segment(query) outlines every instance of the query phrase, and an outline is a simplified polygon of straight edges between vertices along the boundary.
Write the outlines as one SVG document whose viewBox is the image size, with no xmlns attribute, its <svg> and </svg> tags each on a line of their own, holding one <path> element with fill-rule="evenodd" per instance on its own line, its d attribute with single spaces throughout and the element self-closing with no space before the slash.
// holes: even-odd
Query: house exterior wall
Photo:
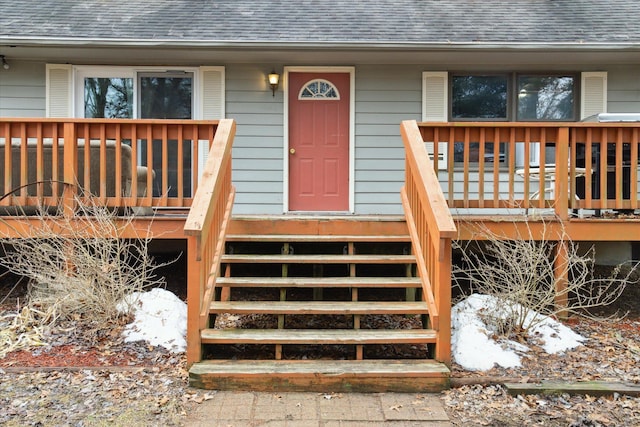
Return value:
<svg viewBox="0 0 640 427">
<path fill-rule="evenodd" d="M 398 127 L 402 120 L 413 119 L 419 120 L 421 112 L 421 66 L 388 66 L 365 65 L 355 67 L 355 214 L 402 214 L 399 192 L 404 179 L 404 153 Z M 227 117 L 235 119 L 238 125 L 234 147 L 234 173 L 233 178 L 237 192 L 234 214 L 280 214 L 284 211 L 283 189 L 285 177 L 283 171 L 284 140 L 283 89 L 279 88 L 274 98 L 266 83 L 264 73 L 267 68 L 262 64 L 232 64 L 226 66 L 226 105 Z"/>
<path fill-rule="evenodd" d="M 608 112 L 627 113 L 636 113 L 640 112 L 640 66 L 628 67 L 620 67 L 611 68 L 608 72 Z"/>
<path fill-rule="evenodd" d="M 17 61 L 11 61 L 9 70 L 0 69 L 0 117 L 45 117 L 45 64 L 39 62 Z"/>
<path fill-rule="evenodd" d="M 233 152 L 233 181 L 237 191 L 234 207 L 234 214 L 282 214 L 283 174 L 283 141 L 284 121 L 282 100 L 283 94 L 280 89 L 274 96 L 267 84 L 264 65 L 252 64 L 226 65 L 226 117 L 235 119 L 237 123 Z"/>
<path fill-rule="evenodd" d="M 355 65 L 355 214 L 402 214 L 398 192 L 404 180 L 404 154 L 398 126 L 402 120 L 411 119 L 421 120 L 422 72 L 428 70 L 446 71 L 448 66 L 426 65 Z M 283 156 L 285 151 L 284 131 L 283 86 L 273 96 L 266 80 L 266 73 L 273 67 L 281 71 L 286 64 L 224 64 L 226 77 L 226 116 L 237 121 L 237 132 L 233 154 L 234 161 L 233 178 L 237 191 L 234 214 L 282 214 L 284 205 L 283 192 L 285 180 Z M 0 70 L 0 117 L 45 117 L 45 62 L 23 61 L 11 61 L 11 70 Z M 608 112 L 640 112 L 640 66 L 612 66 L 598 71 L 608 71 Z M 582 71 L 577 65 L 573 70 Z M 468 69 L 477 69 L 469 64 Z"/>
</svg>

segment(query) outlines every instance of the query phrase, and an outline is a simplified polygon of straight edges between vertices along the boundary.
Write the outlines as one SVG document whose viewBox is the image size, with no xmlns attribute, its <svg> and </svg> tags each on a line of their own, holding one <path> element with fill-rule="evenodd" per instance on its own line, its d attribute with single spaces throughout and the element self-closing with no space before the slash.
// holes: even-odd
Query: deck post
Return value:
<svg viewBox="0 0 640 427">
<path fill-rule="evenodd" d="M 199 316 L 203 290 L 203 285 L 201 275 L 201 266 L 202 260 L 199 259 L 197 251 L 198 251 L 197 236 L 188 236 L 187 239 L 187 369 L 193 364 L 202 360 L 202 349 L 200 337 Z"/>
<path fill-rule="evenodd" d="M 568 127 L 562 127 L 557 129 L 556 156 L 556 164 L 555 199 L 555 212 L 559 219 L 563 221 L 569 219 L 569 143 L 569 131 Z M 570 166 L 575 168 L 575 165 Z"/>
<path fill-rule="evenodd" d="M 555 290 L 556 294 L 555 299 L 555 305 L 558 312 L 557 316 L 561 319 L 565 319 L 568 317 L 568 313 L 566 309 L 568 305 L 568 298 L 567 291 L 569 268 L 568 269 L 569 258 L 569 248 L 570 242 L 566 240 L 559 240 L 554 249 L 554 274 Z"/>
<path fill-rule="evenodd" d="M 439 312 L 439 321 L 435 357 L 436 360 L 445 364 L 450 367 L 451 365 L 451 262 L 452 244 L 450 238 L 441 238 L 439 247 L 441 252 L 439 255 L 441 261 L 437 263 L 438 267 L 437 278 L 437 295 L 436 300 L 441 304 L 438 308 Z"/>
<path fill-rule="evenodd" d="M 63 200 L 63 212 L 65 217 L 69 218 L 74 216 L 76 207 L 76 198 L 78 178 L 77 171 L 78 148 L 76 134 L 76 125 L 72 122 L 66 122 L 64 125 L 64 173 L 63 177 L 64 181 Z M 88 146 L 88 141 L 84 143 Z"/>
</svg>

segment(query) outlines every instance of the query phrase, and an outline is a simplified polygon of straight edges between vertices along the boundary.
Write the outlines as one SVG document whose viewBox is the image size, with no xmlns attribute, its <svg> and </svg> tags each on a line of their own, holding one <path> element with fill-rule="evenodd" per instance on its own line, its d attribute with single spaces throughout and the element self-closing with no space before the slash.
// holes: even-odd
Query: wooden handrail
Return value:
<svg viewBox="0 0 640 427">
<path fill-rule="evenodd" d="M 236 126 L 234 121 L 226 119 L 219 122 L 201 178 L 200 182 L 183 230 L 188 237 L 188 309 L 187 364 L 190 365 L 201 360 L 201 352 L 200 331 L 207 327 L 210 305 L 215 295 L 216 284 L 220 269 L 220 263 L 224 250 L 227 228 L 230 220 L 235 191 L 231 181 L 231 152 Z"/>
<path fill-rule="evenodd" d="M 405 185 L 402 190 L 402 200 L 415 254 L 425 300 L 429 306 L 432 325 L 437 334 L 435 356 L 437 360 L 450 364 L 451 360 L 451 333 L 450 329 L 451 297 L 451 240 L 458 234 L 438 179 L 433 163 L 429 158 L 422 135 L 415 121 L 402 121 L 401 132 L 405 149 L 406 160 Z"/>
</svg>

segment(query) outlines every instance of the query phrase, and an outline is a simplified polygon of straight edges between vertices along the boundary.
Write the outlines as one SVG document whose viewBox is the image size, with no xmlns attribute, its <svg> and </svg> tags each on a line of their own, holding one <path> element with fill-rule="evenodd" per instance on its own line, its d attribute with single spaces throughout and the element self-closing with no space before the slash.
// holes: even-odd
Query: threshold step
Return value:
<svg viewBox="0 0 640 427">
<path fill-rule="evenodd" d="M 226 236 L 226 241 L 253 242 L 410 242 L 410 235 L 341 235 L 319 234 L 234 234 Z"/>
<path fill-rule="evenodd" d="M 427 314 L 428 310 L 426 302 L 411 302 L 363 301 L 358 302 L 348 301 L 235 301 L 227 302 L 213 301 L 210 306 L 210 313 L 257 314 L 325 314 L 340 315 L 363 314 Z"/>
<path fill-rule="evenodd" d="M 418 344 L 435 343 L 436 337 L 436 331 L 429 329 L 406 329 L 400 330 L 366 329 L 248 329 L 203 329 L 201 333 L 202 344 Z"/>
<path fill-rule="evenodd" d="M 331 255 L 264 255 L 245 254 L 241 255 L 224 255 L 221 262 L 230 263 L 239 263 L 250 264 L 263 263 L 302 264 L 406 264 L 415 263 L 415 256 L 411 255 L 343 255 L 339 254 Z"/>
<path fill-rule="evenodd" d="M 298 360 L 206 360 L 190 366 L 189 381 L 190 386 L 206 389 L 229 390 L 278 391 L 353 392 L 439 392 L 450 387 L 450 371 L 444 364 L 431 360 Z"/>
<path fill-rule="evenodd" d="M 421 288 L 421 282 L 419 278 L 389 277 L 333 277 L 313 278 L 309 277 L 283 278 L 255 277 L 229 277 L 231 278 L 219 277 L 216 282 L 217 286 L 240 287 L 272 287 L 281 288 L 286 287 L 299 288 L 303 288 L 307 287 L 312 288 Z"/>
</svg>

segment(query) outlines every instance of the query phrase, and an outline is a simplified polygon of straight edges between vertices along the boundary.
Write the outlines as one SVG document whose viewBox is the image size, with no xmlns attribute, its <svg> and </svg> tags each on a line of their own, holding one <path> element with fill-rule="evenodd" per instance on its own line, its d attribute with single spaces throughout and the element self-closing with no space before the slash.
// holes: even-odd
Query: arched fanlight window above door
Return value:
<svg viewBox="0 0 640 427">
<path fill-rule="evenodd" d="M 298 96 L 299 100 L 321 99 L 326 100 L 340 100 L 340 95 L 338 89 L 329 81 L 322 79 L 313 79 L 302 86 Z"/>
</svg>

